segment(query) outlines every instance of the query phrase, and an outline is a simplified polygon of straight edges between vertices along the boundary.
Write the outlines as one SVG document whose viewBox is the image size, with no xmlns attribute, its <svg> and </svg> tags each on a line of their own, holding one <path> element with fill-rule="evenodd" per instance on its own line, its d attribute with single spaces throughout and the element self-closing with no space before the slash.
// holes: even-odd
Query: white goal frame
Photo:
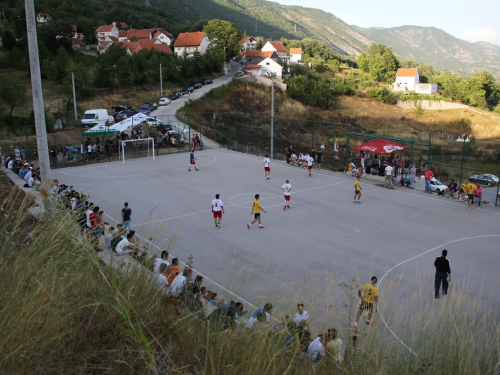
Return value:
<svg viewBox="0 0 500 375">
<path fill-rule="evenodd" d="M 155 160 L 155 149 L 154 138 L 149 137 L 147 138 L 137 139 L 123 140 L 119 141 L 121 142 L 119 149 L 119 160 L 122 160 L 122 163 L 125 163 L 125 151 L 126 143 L 134 143 L 148 141 L 148 152 L 147 156 L 149 159 L 150 155 L 150 145 L 151 143 L 152 153 L 152 159 Z M 121 155 L 120 153 L 121 150 Z"/>
</svg>

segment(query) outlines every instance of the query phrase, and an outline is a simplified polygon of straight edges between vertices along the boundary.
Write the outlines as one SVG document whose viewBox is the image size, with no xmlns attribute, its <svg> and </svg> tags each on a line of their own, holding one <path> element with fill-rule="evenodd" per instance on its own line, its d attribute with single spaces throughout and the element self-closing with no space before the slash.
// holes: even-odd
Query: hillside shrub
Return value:
<svg viewBox="0 0 500 375">
<path fill-rule="evenodd" d="M 368 97 L 374 98 L 375 99 L 383 103 L 392 104 L 396 104 L 398 99 L 396 95 L 387 89 L 388 88 L 382 87 L 384 88 L 373 88 L 368 91 Z"/>
</svg>

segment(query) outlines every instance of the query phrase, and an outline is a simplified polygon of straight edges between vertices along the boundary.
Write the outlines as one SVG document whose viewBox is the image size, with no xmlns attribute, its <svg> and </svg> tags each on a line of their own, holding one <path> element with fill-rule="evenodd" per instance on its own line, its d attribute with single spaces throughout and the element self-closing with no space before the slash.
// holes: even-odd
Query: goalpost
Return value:
<svg viewBox="0 0 500 375">
<path fill-rule="evenodd" d="M 147 145 L 147 156 L 149 159 L 150 155 L 150 148 L 152 152 L 152 159 L 155 160 L 155 151 L 154 138 L 145 138 L 143 139 L 122 140 L 119 149 L 119 160 L 121 160 L 124 164 L 126 159 L 125 154 L 125 150 L 128 148 L 134 147 L 138 148 L 138 146 L 143 145 Z"/>
</svg>

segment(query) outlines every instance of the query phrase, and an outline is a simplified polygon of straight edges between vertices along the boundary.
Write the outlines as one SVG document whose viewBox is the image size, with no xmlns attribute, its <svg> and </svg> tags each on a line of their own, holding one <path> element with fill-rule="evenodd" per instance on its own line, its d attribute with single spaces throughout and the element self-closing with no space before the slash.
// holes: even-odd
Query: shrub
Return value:
<svg viewBox="0 0 500 375">
<path fill-rule="evenodd" d="M 398 99 L 396 95 L 387 89 L 388 88 L 382 87 L 384 88 L 374 88 L 370 89 L 367 96 L 375 99 L 383 103 L 392 104 L 396 104 Z"/>
</svg>

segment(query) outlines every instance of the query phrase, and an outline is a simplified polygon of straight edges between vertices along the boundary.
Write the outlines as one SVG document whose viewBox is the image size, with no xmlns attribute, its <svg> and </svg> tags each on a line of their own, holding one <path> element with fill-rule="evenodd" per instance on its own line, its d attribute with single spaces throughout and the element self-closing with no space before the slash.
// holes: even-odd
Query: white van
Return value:
<svg viewBox="0 0 500 375">
<path fill-rule="evenodd" d="M 81 123 L 83 127 L 92 127 L 98 125 L 110 125 L 114 123 L 113 117 L 109 115 L 106 109 L 94 109 L 90 110 L 86 110 L 82 118 Z"/>
</svg>

